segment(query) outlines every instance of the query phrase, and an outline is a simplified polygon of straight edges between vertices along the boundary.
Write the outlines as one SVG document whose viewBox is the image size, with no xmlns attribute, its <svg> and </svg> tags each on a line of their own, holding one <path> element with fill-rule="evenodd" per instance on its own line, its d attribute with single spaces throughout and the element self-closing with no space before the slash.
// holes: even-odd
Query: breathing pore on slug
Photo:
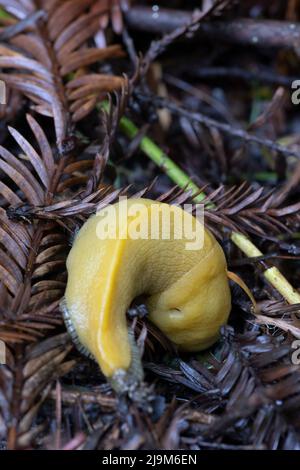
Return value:
<svg viewBox="0 0 300 470">
<path fill-rule="evenodd" d="M 75 330 L 80 342 L 94 357 L 107 377 L 111 377 L 121 370 L 127 371 L 130 367 L 132 356 L 126 320 L 126 312 L 134 298 L 143 294 L 148 296 L 146 302 L 149 313 L 149 319 L 159 328 L 182 350 L 195 351 L 205 349 L 214 343 L 218 338 L 220 327 L 226 323 L 231 309 L 231 299 L 224 253 L 214 237 L 195 217 L 178 207 L 146 199 L 128 199 L 108 207 L 88 219 L 77 235 L 67 260 L 68 278 L 64 306 L 67 313 L 68 326 Z M 182 220 L 182 216 L 190 223 L 194 233 L 203 239 L 200 246 L 187 245 L 192 241 L 184 234 L 179 234 L 178 220 Z M 146 237 L 135 238 L 130 235 L 142 226 L 147 228 Z M 152 233 L 153 221 L 158 224 Z M 169 233 L 169 239 L 164 236 Z"/>
</svg>

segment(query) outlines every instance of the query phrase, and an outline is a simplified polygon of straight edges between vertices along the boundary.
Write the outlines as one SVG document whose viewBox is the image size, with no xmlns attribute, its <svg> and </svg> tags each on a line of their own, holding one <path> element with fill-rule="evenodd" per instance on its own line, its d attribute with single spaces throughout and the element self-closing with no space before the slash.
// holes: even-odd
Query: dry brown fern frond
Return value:
<svg viewBox="0 0 300 470">
<path fill-rule="evenodd" d="M 205 218 L 205 222 L 218 238 L 222 238 L 225 227 L 229 230 L 258 236 L 264 239 L 274 240 L 274 237 L 279 234 L 288 234 L 295 233 L 299 227 L 300 207 L 300 203 L 284 205 L 284 199 L 280 198 L 282 190 L 267 190 L 263 187 L 256 184 L 255 188 L 246 182 L 236 186 L 229 186 L 219 185 L 216 189 L 211 188 L 207 185 L 199 189 L 199 194 L 208 194 L 201 200 L 205 210 L 204 214 Z M 168 192 L 160 196 L 158 200 L 174 204 L 193 204 L 193 197 L 191 192 L 174 187 Z M 278 200 L 281 202 L 279 206 Z"/>
<path fill-rule="evenodd" d="M 246 183 L 241 184 L 243 185 L 226 188 L 222 185 L 210 193 L 202 202 L 208 206 L 205 214 L 207 222 L 215 232 L 218 231 L 218 227 L 223 226 L 232 230 L 256 235 L 265 238 L 270 238 L 281 233 L 288 233 L 295 232 L 299 225 L 300 203 L 287 206 L 278 207 L 277 201 L 281 191 L 270 190 L 266 191 L 263 187 L 255 188 Z"/>
<path fill-rule="evenodd" d="M 28 448 L 35 437 L 44 429 L 44 425 L 39 425 L 31 428 L 32 423 L 41 405 L 49 393 L 52 381 L 67 373 L 75 364 L 74 360 L 64 361 L 71 348 L 67 334 L 62 334 L 51 338 L 41 342 L 28 348 L 25 353 L 21 349 L 17 347 L 13 355 L 7 353 L 7 368 L 0 368 L 0 435 L 7 435 L 8 448 Z M 13 373 L 17 370 L 18 374 Z"/>
<path fill-rule="evenodd" d="M 6 44 L 0 47 L 0 68 L 10 71 L 7 73 L 0 73 L 0 79 L 4 80 L 8 87 L 17 90 L 30 99 L 32 108 L 40 114 L 54 118 L 57 139 L 60 146 L 70 130 L 71 120 L 76 122 L 86 116 L 105 94 L 121 87 L 124 78 L 98 71 L 92 67 L 105 60 L 124 56 L 119 44 L 108 46 L 104 43 L 103 34 L 110 16 L 115 30 L 119 32 L 122 28 L 120 9 L 117 2 L 110 3 L 105 0 L 80 0 L 42 1 L 38 5 L 32 0 L 25 3 L 19 0 L 0 2 L 4 10 L 12 15 L 12 21 L 17 34 L 11 34 Z M 27 22 L 22 33 L 18 22 L 23 22 L 34 15 L 34 21 Z"/>
<path fill-rule="evenodd" d="M 45 282 L 50 269 L 52 274 L 63 264 L 61 254 L 67 245 L 67 237 L 59 231 L 57 226 L 44 224 L 43 227 L 35 223 L 31 224 L 25 223 L 25 216 L 22 223 L 17 223 L 7 216 L 11 207 L 26 203 L 35 205 L 50 202 L 55 191 L 55 177 L 57 166 L 50 145 L 42 129 L 32 116 L 28 116 L 28 121 L 39 145 L 39 153 L 16 129 L 10 128 L 10 132 L 24 153 L 17 157 L 4 148 L 0 146 L 0 168 L 6 176 L 2 181 L 0 187 L 0 193 L 3 199 L 0 215 L 1 233 L 0 243 L 1 249 L 1 282 L 8 289 L 9 301 L 5 307 L 9 320 L 6 329 L 26 320 L 22 315 L 28 312 L 38 320 L 43 315 L 45 305 L 56 301 L 59 297 L 59 289 Z M 42 289 L 45 292 L 43 306 L 40 301 Z M 44 283 L 40 283 L 42 279 Z"/>
<path fill-rule="evenodd" d="M 68 249 L 70 235 L 76 227 L 82 223 L 81 215 L 85 217 L 96 211 L 99 204 L 103 207 L 116 199 L 122 190 L 115 191 L 108 185 L 104 185 L 85 197 L 79 195 L 75 197 L 71 190 L 79 179 L 84 188 L 92 168 L 91 162 L 83 159 L 78 161 L 66 157 L 60 160 L 55 157 L 45 134 L 35 119 L 28 114 L 27 119 L 37 143 L 36 148 L 15 129 L 8 129 L 21 149 L 21 153 L 17 157 L 0 145 L 0 168 L 5 176 L 0 184 L 0 194 L 2 198 L 2 207 L 0 211 L 0 265 L 1 281 L 7 290 L 11 301 L 7 311 L 11 310 L 10 321 L 16 316 L 21 322 L 29 313 L 33 317 L 40 317 L 56 309 L 63 293 L 65 277 L 65 261 Z M 103 167 L 98 176 L 101 181 Z M 62 222 L 61 218 L 66 218 L 66 222 Z"/>
<path fill-rule="evenodd" d="M 276 191 L 267 191 L 262 187 L 255 189 L 245 183 L 239 186 L 225 187 L 221 185 L 210 193 L 204 200 L 206 224 L 221 239 L 224 227 L 230 230 L 256 235 L 263 238 L 273 240 L 277 234 L 291 234 L 299 224 L 300 205 L 299 203 L 288 206 L 277 207 L 276 202 L 278 195 Z M 99 188 L 87 194 L 85 190 L 72 198 L 50 205 L 22 205 L 12 208 L 9 212 L 13 217 L 18 219 L 23 218 L 55 219 L 57 220 L 70 217 L 86 216 L 115 201 L 117 197 L 126 194 L 128 189 L 116 190 L 107 185 L 99 186 L 99 178 L 97 178 Z M 177 205 L 190 204 L 190 210 L 194 211 L 193 195 L 175 186 L 168 192 L 159 196 L 157 200 Z M 101 151 L 96 157 L 91 178 L 95 179 L 95 166 L 99 166 L 100 171 L 105 165 L 106 160 Z M 85 165 L 86 161 L 70 164 L 68 168 L 76 170 Z M 72 179 L 63 183 L 60 187 L 68 186 L 77 182 Z M 141 197 L 150 192 L 152 185 L 145 188 Z M 84 176 L 83 183 L 88 179 Z M 209 187 L 205 187 L 206 192 Z M 203 191 L 199 189 L 199 193 Z"/>
<path fill-rule="evenodd" d="M 198 413 L 209 414 L 210 419 L 198 422 L 200 417 L 183 409 L 178 411 L 181 417 L 190 423 L 178 434 L 178 444 L 186 439 L 193 438 L 193 443 L 203 449 L 208 448 L 214 443 L 216 449 L 229 444 L 233 446 L 250 445 L 255 449 L 284 449 L 299 448 L 299 422 L 300 381 L 299 366 L 291 364 L 291 344 L 280 336 L 272 336 L 261 334 L 258 329 L 250 326 L 244 334 L 238 334 L 230 327 L 224 329 L 222 346 L 215 356 L 210 355 L 206 359 L 206 365 L 194 359 L 188 363 L 179 360 L 177 369 L 150 363 L 147 368 L 172 384 L 179 384 L 191 390 L 191 398 L 197 406 Z M 171 421 L 164 433 L 173 426 Z"/>
</svg>

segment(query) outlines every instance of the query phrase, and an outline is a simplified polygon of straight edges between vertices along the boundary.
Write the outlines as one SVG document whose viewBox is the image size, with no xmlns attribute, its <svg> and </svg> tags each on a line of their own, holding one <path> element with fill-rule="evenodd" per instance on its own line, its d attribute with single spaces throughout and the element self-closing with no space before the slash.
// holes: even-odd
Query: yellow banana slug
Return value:
<svg viewBox="0 0 300 470">
<path fill-rule="evenodd" d="M 129 370 L 132 354 L 126 320 L 126 312 L 134 298 L 143 294 L 147 296 L 148 317 L 173 342 L 182 350 L 195 351 L 207 348 L 217 340 L 221 326 L 227 322 L 231 307 L 231 299 L 224 253 L 214 237 L 198 219 L 179 207 L 146 199 L 126 199 L 108 207 L 88 219 L 77 235 L 67 260 L 68 280 L 65 295 L 65 308 L 67 316 L 81 343 L 94 357 L 107 377 L 111 377 L 119 370 Z M 190 227 L 189 233 L 184 229 Z M 190 236 L 191 231 L 195 239 Z"/>
</svg>

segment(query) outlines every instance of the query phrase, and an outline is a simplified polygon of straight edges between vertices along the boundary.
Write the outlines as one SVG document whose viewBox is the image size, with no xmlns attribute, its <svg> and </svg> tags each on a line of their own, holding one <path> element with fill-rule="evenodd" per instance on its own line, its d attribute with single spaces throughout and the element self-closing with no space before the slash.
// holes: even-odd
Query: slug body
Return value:
<svg viewBox="0 0 300 470">
<path fill-rule="evenodd" d="M 105 210 L 88 219 L 77 235 L 67 260 L 68 280 L 65 296 L 65 306 L 70 320 L 82 345 L 94 356 L 106 376 L 111 377 L 119 370 L 128 370 L 131 363 L 131 350 L 126 319 L 126 311 L 135 297 L 144 294 L 148 296 L 147 304 L 150 320 L 159 328 L 181 349 L 188 351 L 195 351 L 207 348 L 217 340 L 221 326 L 227 322 L 231 307 L 231 300 L 224 253 L 212 234 L 194 217 L 178 207 L 146 199 L 129 199 L 105 208 L 107 233 L 101 221 Z M 157 218 L 157 209 L 164 209 L 163 215 L 167 214 L 170 231 L 170 239 L 163 239 L 162 229 L 166 219 L 161 216 L 161 225 L 150 238 L 150 227 L 148 230 L 149 239 L 133 239 L 129 232 L 133 225 L 137 228 L 145 221 L 149 222 L 153 215 Z M 182 216 L 183 212 L 195 232 L 201 231 L 203 242 L 199 249 L 187 249 L 187 237 L 179 237 L 176 216 Z M 142 209 L 136 212 L 137 204 Z"/>
</svg>

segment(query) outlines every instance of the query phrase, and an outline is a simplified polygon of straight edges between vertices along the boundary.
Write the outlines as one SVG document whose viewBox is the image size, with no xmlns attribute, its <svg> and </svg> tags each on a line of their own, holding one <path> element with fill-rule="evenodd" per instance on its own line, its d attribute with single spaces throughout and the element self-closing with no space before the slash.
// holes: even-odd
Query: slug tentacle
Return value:
<svg viewBox="0 0 300 470">
<path fill-rule="evenodd" d="M 76 332 L 84 348 L 90 351 L 99 364 L 104 374 L 110 378 L 119 376 L 121 371 L 129 371 L 132 366 L 137 377 L 136 355 L 128 332 L 126 318 L 126 311 L 134 299 L 143 294 L 148 296 L 146 304 L 149 314 L 149 319 L 161 329 L 179 348 L 189 351 L 194 351 L 206 348 L 216 341 L 221 326 L 226 323 L 231 307 L 230 291 L 226 271 L 226 262 L 223 251 L 213 236 L 195 217 L 178 207 L 145 199 L 130 199 L 110 206 L 88 220 L 80 230 L 75 240 L 67 261 L 68 281 L 65 297 L 67 326 Z M 203 241 L 193 249 L 186 248 L 190 240 L 184 231 L 180 232 L 178 222 L 183 215 L 190 224 L 195 234 Z M 145 235 L 136 238 L 131 234 L 137 232 L 147 226 Z M 160 222 L 153 230 L 153 222 Z"/>
</svg>

